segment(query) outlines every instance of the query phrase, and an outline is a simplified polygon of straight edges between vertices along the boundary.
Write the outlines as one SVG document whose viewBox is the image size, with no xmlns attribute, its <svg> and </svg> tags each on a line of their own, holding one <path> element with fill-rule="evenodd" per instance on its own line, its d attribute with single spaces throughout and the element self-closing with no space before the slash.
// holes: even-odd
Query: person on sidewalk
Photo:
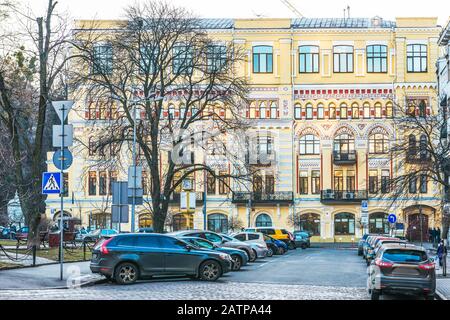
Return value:
<svg viewBox="0 0 450 320">
<path fill-rule="evenodd" d="M 436 233 L 437 238 L 437 242 L 440 243 L 441 241 L 441 231 L 439 227 L 438 226 Z"/>
<path fill-rule="evenodd" d="M 437 253 L 439 261 L 439 266 L 442 267 L 443 265 L 443 258 L 447 256 L 447 249 L 444 243 L 444 240 L 441 240 L 439 243 L 437 250 Z"/>
</svg>

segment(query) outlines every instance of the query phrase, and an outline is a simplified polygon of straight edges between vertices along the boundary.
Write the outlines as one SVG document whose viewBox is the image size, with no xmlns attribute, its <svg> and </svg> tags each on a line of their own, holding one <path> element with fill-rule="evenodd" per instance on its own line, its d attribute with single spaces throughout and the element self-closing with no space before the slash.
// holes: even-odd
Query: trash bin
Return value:
<svg viewBox="0 0 450 320">
<path fill-rule="evenodd" d="M 49 236 L 49 246 L 50 248 L 54 248 L 59 247 L 60 241 L 60 233 L 58 232 L 56 233 L 50 233 Z"/>
</svg>

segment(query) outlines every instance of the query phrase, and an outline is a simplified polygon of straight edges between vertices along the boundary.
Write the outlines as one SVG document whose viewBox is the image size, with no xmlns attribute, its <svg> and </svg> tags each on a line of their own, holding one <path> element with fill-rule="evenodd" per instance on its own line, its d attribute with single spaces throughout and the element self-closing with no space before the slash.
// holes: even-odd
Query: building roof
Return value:
<svg viewBox="0 0 450 320">
<path fill-rule="evenodd" d="M 443 30 L 440 36 L 439 41 L 439 45 L 441 45 L 445 46 L 449 44 L 450 36 L 450 19 L 447 25 Z"/>
<path fill-rule="evenodd" d="M 389 21 L 379 18 L 380 25 L 373 25 L 373 19 L 365 18 L 304 18 L 300 18 L 292 19 L 291 26 L 294 29 L 321 29 L 328 28 L 326 29 L 344 28 L 369 28 L 373 27 L 384 28 L 395 28 L 397 24 L 393 21 Z M 235 25 L 235 19 L 200 19 L 201 27 L 207 29 L 232 29 Z"/>
</svg>

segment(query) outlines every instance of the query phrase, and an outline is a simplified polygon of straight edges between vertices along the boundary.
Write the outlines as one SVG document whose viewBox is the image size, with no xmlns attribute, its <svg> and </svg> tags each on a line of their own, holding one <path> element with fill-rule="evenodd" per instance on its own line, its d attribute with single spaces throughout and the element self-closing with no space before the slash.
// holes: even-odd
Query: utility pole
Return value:
<svg viewBox="0 0 450 320">
<path fill-rule="evenodd" d="M 61 184 L 60 189 L 61 187 L 60 202 L 60 280 L 63 281 L 63 275 L 64 269 L 63 265 L 64 255 L 63 249 L 64 231 L 64 225 L 63 221 L 64 217 L 64 191 L 65 193 L 64 186 L 64 156 L 61 156 L 61 167 L 60 171 L 61 175 Z M 64 138 L 65 138 L 64 125 L 66 107 L 63 105 L 61 109 L 62 113 L 61 126 L 62 139 L 61 148 L 61 155 L 64 155 Z"/>
<path fill-rule="evenodd" d="M 133 156 L 132 154 L 133 162 L 133 189 L 132 198 L 131 219 L 131 233 L 135 233 L 135 219 L 136 197 L 136 172 L 137 168 L 136 149 L 136 100 L 133 106 Z"/>
</svg>

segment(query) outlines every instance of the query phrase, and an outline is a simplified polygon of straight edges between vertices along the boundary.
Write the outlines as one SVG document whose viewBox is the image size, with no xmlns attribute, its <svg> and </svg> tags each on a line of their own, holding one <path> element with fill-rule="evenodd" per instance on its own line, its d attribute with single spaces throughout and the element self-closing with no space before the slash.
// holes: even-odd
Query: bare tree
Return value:
<svg viewBox="0 0 450 320">
<path fill-rule="evenodd" d="M 400 105 L 395 105 L 395 112 L 394 125 L 396 129 L 396 137 L 393 142 L 390 150 L 394 165 L 394 174 L 391 180 L 382 182 L 381 187 L 378 191 L 382 197 L 389 199 L 390 206 L 412 205 L 416 203 L 420 205 L 422 196 L 429 193 L 429 182 L 433 184 L 436 198 L 442 199 L 441 205 L 448 201 L 450 165 L 448 157 L 450 146 L 447 142 L 447 122 L 442 115 L 430 112 L 426 101 L 406 96 L 406 106 Z M 449 215 L 443 212 L 443 234 L 447 235 L 449 227 Z M 443 197 L 444 191 L 447 196 Z"/>
<path fill-rule="evenodd" d="M 242 220 L 239 219 L 239 217 L 232 215 L 231 214 L 228 220 L 228 229 L 233 232 L 237 232 L 242 230 L 245 226 Z"/>
<path fill-rule="evenodd" d="M 58 14 L 55 9 L 57 2 L 53 0 L 49 0 L 45 16 L 41 17 L 35 17 L 19 6 L 11 3 L 6 4 L 17 29 L 14 35 L 3 41 L 3 49 L 1 53 L 2 65 L 0 69 L 0 123 L 7 131 L 7 135 L 10 140 L 14 164 L 12 168 L 15 182 L 25 217 L 25 223 L 30 227 L 29 244 L 39 243 L 38 230 L 41 214 L 45 212 L 45 197 L 41 193 L 41 175 L 46 169 L 47 152 L 50 148 L 49 130 L 51 123 L 52 112 L 50 106 L 52 99 L 61 99 L 66 90 L 61 82 L 61 76 L 65 69 L 66 62 L 69 58 L 67 37 L 70 29 L 66 18 Z"/>
<path fill-rule="evenodd" d="M 184 9 L 174 7 L 164 2 L 149 1 L 126 8 L 126 21 L 102 33 L 97 23 L 81 26 L 76 32 L 74 44 L 78 68 L 73 75 L 73 85 L 88 96 L 88 103 L 104 100 L 110 111 L 103 133 L 95 141 L 95 151 L 110 150 L 111 146 L 120 151 L 116 156 L 129 159 L 132 148 L 135 109 L 142 120 L 135 124 L 139 158 L 137 164 L 143 164 L 149 169 L 151 184 L 151 207 L 155 231 L 163 232 L 171 197 L 178 190 L 185 179 L 192 178 L 194 174 L 207 172 L 231 187 L 231 179 L 247 178 L 250 173 L 241 156 L 231 151 L 227 146 L 234 132 L 236 137 L 241 137 L 246 125 L 241 113 L 246 104 L 247 88 L 246 79 L 237 75 L 237 64 L 244 61 L 244 51 L 232 43 L 216 43 L 209 37 L 201 21 Z M 212 143 L 222 152 L 210 152 L 212 156 L 226 157 L 232 165 L 227 174 L 219 174 L 205 159 L 193 154 L 192 144 L 207 138 L 209 147 Z M 177 104 L 177 108 L 172 107 L 173 102 Z M 204 144 L 200 147 L 205 150 Z"/>
</svg>

